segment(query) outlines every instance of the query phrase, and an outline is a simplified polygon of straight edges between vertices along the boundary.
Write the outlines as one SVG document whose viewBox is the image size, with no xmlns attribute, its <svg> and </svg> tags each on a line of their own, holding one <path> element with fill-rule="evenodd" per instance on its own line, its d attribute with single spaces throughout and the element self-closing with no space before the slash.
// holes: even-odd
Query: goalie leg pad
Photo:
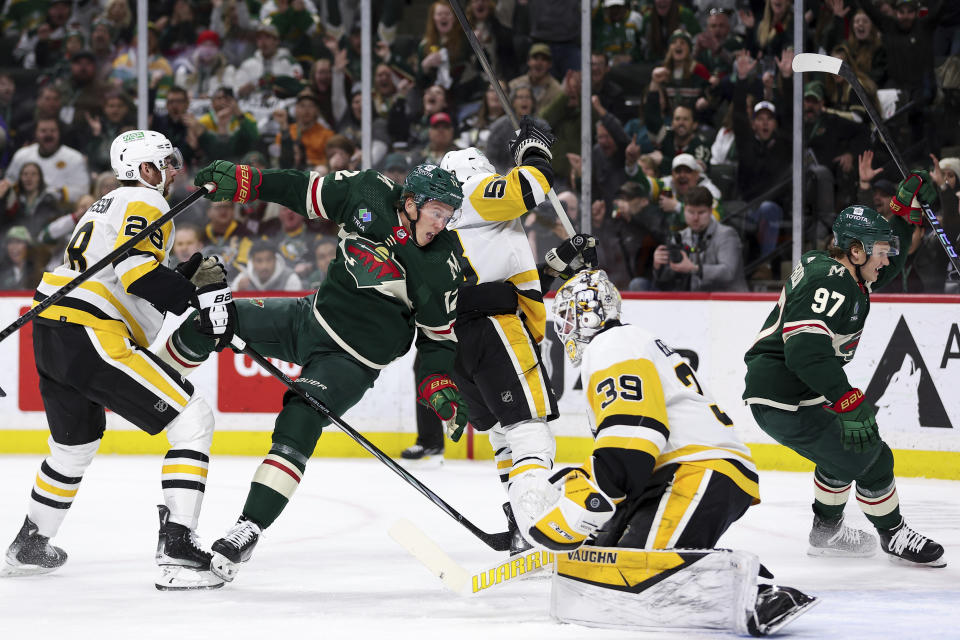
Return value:
<svg viewBox="0 0 960 640">
<path fill-rule="evenodd" d="M 758 556 L 744 551 L 714 550 L 670 550 L 648 551 L 630 548 L 589 546 L 556 557 L 556 571 L 553 578 L 550 609 L 551 616 L 559 621 L 594 627 L 630 629 L 720 629 L 747 635 L 747 617 L 754 610 L 757 594 Z"/>
</svg>

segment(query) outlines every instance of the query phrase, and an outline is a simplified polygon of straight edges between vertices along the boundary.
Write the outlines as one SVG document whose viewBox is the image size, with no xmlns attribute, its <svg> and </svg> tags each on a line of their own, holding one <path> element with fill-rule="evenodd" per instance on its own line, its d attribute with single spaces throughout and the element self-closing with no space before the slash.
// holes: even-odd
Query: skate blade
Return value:
<svg viewBox="0 0 960 640">
<path fill-rule="evenodd" d="M 800 616 L 807 612 L 816 605 L 820 604 L 821 600 L 814 596 L 807 596 L 811 598 L 808 602 L 796 608 L 791 611 L 781 619 L 765 627 L 763 635 L 773 635 Z"/>
<path fill-rule="evenodd" d="M 230 560 L 218 552 L 213 552 L 210 567 L 212 573 L 226 582 L 232 582 L 238 572 L 240 567 L 239 563 L 235 563 Z"/>
<path fill-rule="evenodd" d="M 161 575 L 155 582 L 156 589 L 163 591 L 170 591 L 214 589 L 224 586 L 224 580 L 217 576 L 212 571 L 191 569 L 183 566 L 163 566 L 161 570 Z"/>
<path fill-rule="evenodd" d="M 890 563 L 898 565 L 915 567 L 936 568 L 941 568 L 946 567 L 947 563 L 944 555 L 937 559 L 926 563 L 913 562 L 891 554 L 887 554 L 887 557 Z"/>
<path fill-rule="evenodd" d="M 856 552 L 824 547 L 818 547 L 810 546 L 807 551 L 807 555 L 815 557 L 838 557 L 861 558 L 866 558 L 875 556 L 877 552 L 877 548 L 864 552 Z"/>
<path fill-rule="evenodd" d="M 53 572 L 60 567 L 42 567 L 38 565 L 12 564 L 6 558 L 0 566 L 0 578 L 5 577 L 20 577 L 41 575 Z"/>
</svg>

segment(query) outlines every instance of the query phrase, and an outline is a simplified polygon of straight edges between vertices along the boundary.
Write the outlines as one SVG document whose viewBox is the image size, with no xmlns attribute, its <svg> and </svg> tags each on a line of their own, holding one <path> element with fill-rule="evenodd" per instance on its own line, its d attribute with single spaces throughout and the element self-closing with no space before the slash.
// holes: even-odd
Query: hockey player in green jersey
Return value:
<svg viewBox="0 0 960 640">
<path fill-rule="evenodd" d="M 903 267 L 913 227 L 923 223 L 918 199 L 934 203 L 937 194 L 928 173 L 920 170 L 901 182 L 890 206 L 895 215 L 888 221 L 866 205 L 851 206 L 841 211 L 833 225 L 834 245 L 828 252 L 812 251 L 804 254 L 783 289 L 778 302 L 745 357 L 747 369 L 744 397 L 760 427 L 777 441 L 816 463 L 814 482 L 814 517 L 808 554 L 820 556 L 870 556 L 876 552 L 877 542 L 871 534 L 843 525 L 843 512 L 854 481 L 858 505 L 879 533 L 881 548 L 894 560 L 934 567 L 945 566 L 942 546 L 908 527 L 900 514 L 892 452 L 879 435 L 874 409 L 864 399 L 864 393 L 849 382 L 842 367 L 854 357 L 868 313 L 871 292 L 897 277 Z"/>
<path fill-rule="evenodd" d="M 460 185 L 451 173 L 427 163 L 413 169 L 401 187 L 375 171 L 339 171 L 326 175 L 290 170 L 265 170 L 218 160 L 196 174 L 196 185 L 214 181 L 218 188 L 209 198 L 245 203 L 258 199 L 282 204 L 311 219 L 320 218 L 339 224 L 339 247 L 326 278 L 316 293 L 303 298 L 244 299 L 237 306 L 236 334 L 262 355 L 300 364 L 303 370 L 296 383 L 340 416 L 359 401 L 377 378 L 380 370 L 409 350 L 416 333 L 418 399 L 433 408 L 442 421 L 464 426 L 468 418 L 458 390 L 449 377 L 454 365 L 455 345 L 453 327 L 457 290 L 463 279 L 453 236 L 444 228 L 463 198 Z M 295 491 L 327 421 L 294 393 L 288 392 L 272 433 L 272 447 L 255 474 L 240 518 L 224 537 L 213 543 L 213 571 L 230 582 L 243 561 L 248 560 L 262 530 L 273 524 Z M 185 370 L 199 365 L 216 348 L 224 347 L 198 332 L 186 321 L 168 340 L 164 350 L 169 360 Z"/>
</svg>

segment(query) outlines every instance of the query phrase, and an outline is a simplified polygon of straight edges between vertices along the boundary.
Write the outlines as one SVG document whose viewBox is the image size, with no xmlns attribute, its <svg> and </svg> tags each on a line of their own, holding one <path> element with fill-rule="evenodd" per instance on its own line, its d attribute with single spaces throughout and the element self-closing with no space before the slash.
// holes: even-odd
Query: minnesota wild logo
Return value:
<svg viewBox="0 0 960 640">
<path fill-rule="evenodd" d="M 386 246 L 372 242 L 362 237 L 357 237 L 344 240 L 344 254 L 347 271 L 355 278 L 358 287 L 376 287 L 389 282 L 405 280 L 405 274 L 403 268 L 397 261 L 393 259 L 389 250 Z"/>
<path fill-rule="evenodd" d="M 862 332 L 862 330 L 853 334 L 841 335 L 836 335 L 833 341 L 836 356 L 841 357 L 847 362 L 851 361 L 856 351 Z"/>
</svg>

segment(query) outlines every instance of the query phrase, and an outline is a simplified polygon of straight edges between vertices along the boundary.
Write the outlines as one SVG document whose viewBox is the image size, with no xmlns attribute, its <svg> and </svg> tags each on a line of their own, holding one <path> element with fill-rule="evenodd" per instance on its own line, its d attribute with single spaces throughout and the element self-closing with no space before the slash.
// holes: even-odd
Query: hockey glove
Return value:
<svg viewBox="0 0 960 640">
<path fill-rule="evenodd" d="M 190 279 L 193 284 L 199 288 L 214 284 L 221 285 L 226 285 L 227 280 L 226 273 L 226 268 L 219 256 L 213 255 L 203 260 L 195 273 Z"/>
<path fill-rule="evenodd" d="M 874 408 L 864 401 L 864 395 L 861 390 L 853 388 L 832 404 L 823 406 L 829 411 L 836 413 L 842 426 L 841 436 L 844 449 L 853 449 L 857 454 L 876 444 L 880 439 Z"/>
<path fill-rule="evenodd" d="M 456 442 L 460 439 L 468 421 L 468 417 L 465 404 L 456 385 L 447 375 L 433 374 L 426 377 L 420 384 L 418 390 L 418 400 L 421 404 L 431 407 L 435 413 L 442 421 L 446 432 L 451 441 Z"/>
<path fill-rule="evenodd" d="M 891 198 L 889 205 L 893 213 L 904 218 L 914 225 L 923 225 L 923 214 L 920 202 L 932 204 L 938 201 L 939 196 L 935 184 L 927 171 L 918 170 L 909 174 L 898 186 L 896 194 Z"/>
<path fill-rule="evenodd" d="M 203 261 L 203 257 L 201 253 L 195 252 L 188 260 L 178 263 L 174 269 L 174 271 L 182 275 L 185 279 L 190 280 L 200 267 L 200 266 Z"/>
<path fill-rule="evenodd" d="M 509 144 L 509 151 L 517 166 L 524 165 L 524 155 L 529 151 L 535 149 L 544 155 L 548 160 L 552 160 L 552 154 L 550 148 L 556 140 L 548 123 L 542 119 L 523 116 L 520 120 L 520 128 L 515 131 L 515 135 Z"/>
<path fill-rule="evenodd" d="M 562 469 L 551 477 L 551 482 L 561 490 L 556 502 L 537 518 L 534 524 L 529 530 L 530 536 L 538 543 L 549 549 L 557 551 L 571 551 L 579 547 L 612 517 L 616 508 L 613 500 L 600 489 L 593 475 L 593 458 L 591 457 L 583 467 Z"/>
<path fill-rule="evenodd" d="M 207 194 L 205 197 L 216 202 L 229 201 L 236 203 L 246 203 L 259 198 L 259 190 L 263 179 L 261 171 L 255 167 L 247 165 L 236 165 L 232 162 L 217 160 L 200 170 L 195 177 L 194 185 L 199 187 L 212 181 L 218 188 L 211 194 Z"/>
<path fill-rule="evenodd" d="M 194 300 L 194 305 L 199 311 L 198 320 L 200 332 L 217 340 L 215 349 L 219 351 L 228 346 L 233 336 L 237 315 L 230 288 L 224 282 L 219 284 L 210 284 L 197 288 Z"/>
<path fill-rule="evenodd" d="M 548 267 L 557 273 L 557 277 L 567 280 L 577 272 L 583 269 L 593 269 L 597 267 L 596 239 L 592 235 L 578 234 L 566 240 L 558 246 L 548 251 L 545 257 L 545 262 Z"/>
</svg>

